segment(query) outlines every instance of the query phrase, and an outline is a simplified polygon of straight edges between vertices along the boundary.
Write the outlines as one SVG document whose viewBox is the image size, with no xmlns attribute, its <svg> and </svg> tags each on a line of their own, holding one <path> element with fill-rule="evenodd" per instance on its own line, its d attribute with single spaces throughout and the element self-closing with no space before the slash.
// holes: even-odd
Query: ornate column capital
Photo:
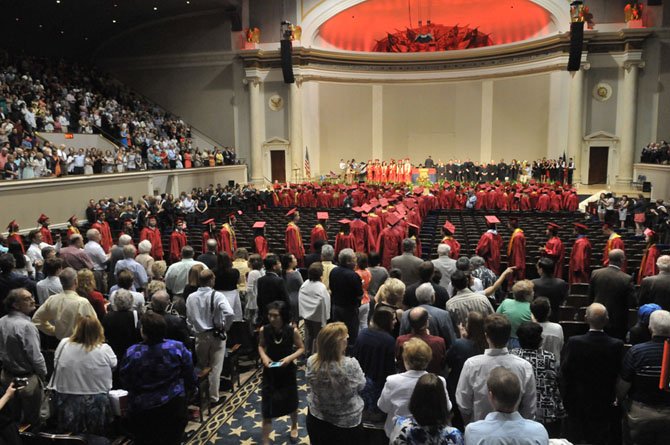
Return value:
<svg viewBox="0 0 670 445">
<path fill-rule="evenodd" d="M 256 77 L 247 77 L 249 78 L 244 78 L 242 81 L 243 84 L 247 86 L 251 85 L 252 86 L 257 87 L 261 82 L 260 78 Z"/>
<path fill-rule="evenodd" d="M 295 83 L 298 88 L 300 88 L 301 87 L 303 82 L 304 82 L 304 79 L 302 75 L 296 75 L 295 78 Z"/>
<path fill-rule="evenodd" d="M 645 61 L 641 60 L 628 60 L 623 62 L 623 68 L 627 71 L 629 71 L 634 67 L 641 69 L 645 68 L 646 64 Z"/>
</svg>

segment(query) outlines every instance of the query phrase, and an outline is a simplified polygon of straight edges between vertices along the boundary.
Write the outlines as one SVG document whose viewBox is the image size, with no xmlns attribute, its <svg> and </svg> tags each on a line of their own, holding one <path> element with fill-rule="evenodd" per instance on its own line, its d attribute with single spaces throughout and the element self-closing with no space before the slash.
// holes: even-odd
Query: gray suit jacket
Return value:
<svg viewBox="0 0 670 445">
<path fill-rule="evenodd" d="M 589 303 L 597 302 L 602 304 L 607 308 L 609 316 L 609 322 L 605 329 L 608 334 L 619 339 L 623 339 L 628 329 L 628 309 L 636 306 L 635 293 L 632 277 L 613 265 L 592 271 L 589 289 Z"/>
<path fill-rule="evenodd" d="M 442 337 L 444 340 L 447 351 L 456 340 L 456 336 L 453 324 L 450 315 L 446 310 L 437 308 L 431 305 L 423 304 L 417 307 L 425 308 L 429 315 L 429 330 L 431 335 Z M 403 314 L 400 327 L 400 335 L 411 333 L 411 328 L 409 322 L 409 310 L 406 310 Z"/>
<path fill-rule="evenodd" d="M 419 281 L 419 275 L 418 271 L 419 265 L 423 263 L 423 260 L 410 253 L 404 253 L 391 259 L 391 268 L 398 268 L 401 272 L 401 279 L 406 286 L 413 284 Z"/>
<path fill-rule="evenodd" d="M 655 303 L 661 306 L 665 310 L 670 310 L 670 273 L 664 273 L 662 272 L 657 275 L 644 278 L 641 284 L 640 289 L 639 304 Z"/>
<path fill-rule="evenodd" d="M 448 256 L 445 255 L 432 260 L 434 267 L 441 272 L 442 276 L 439 285 L 447 288 L 451 281 L 451 276 L 456 270 L 456 261 Z"/>
</svg>

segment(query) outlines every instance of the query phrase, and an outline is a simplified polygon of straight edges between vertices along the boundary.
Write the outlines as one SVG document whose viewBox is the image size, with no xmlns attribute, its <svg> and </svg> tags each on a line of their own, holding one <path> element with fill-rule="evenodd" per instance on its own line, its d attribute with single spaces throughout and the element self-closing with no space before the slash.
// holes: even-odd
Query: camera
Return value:
<svg viewBox="0 0 670 445">
<path fill-rule="evenodd" d="M 12 383 L 13 383 L 15 388 L 18 389 L 20 389 L 28 385 L 28 378 L 25 378 L 17 377 L 15 378 L 14 378 Z"/>
</svg>

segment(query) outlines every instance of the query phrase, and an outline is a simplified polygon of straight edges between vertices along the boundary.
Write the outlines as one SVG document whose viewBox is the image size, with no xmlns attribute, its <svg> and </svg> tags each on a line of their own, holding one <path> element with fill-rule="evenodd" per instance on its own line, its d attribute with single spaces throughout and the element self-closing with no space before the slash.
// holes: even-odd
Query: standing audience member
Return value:
<svg viewBox="0 0 670 445">
<path fill-rule="evenodd" d="M 548 321 L 551 313 L 551 308 L 549 299 L 545 297 L 536 297 L 533 301 L 530 306 L 532 317 L 542 328 L 542 349 L 553 353 L 556 359 L 556 362 L 560 364 L 560 354 L 564 344 L 564 338 L 563 329 L 560 324 Z"/>
<path fill-rule="evenodd" d="M 365 376 L 357 360 L 344 354 L 348 344 L 348 334 L 346 325 L 341 322 L 335 322 L 327 325 L 320 331 L 317 340 L 317 353 L 307 359 L 306 379 L 308 386 L 307 403 L 308 407 L 307 428 L 311 444 L 319 445 L 360 444 L 362 439 L 362 429 L 361 420 L 364 403 L 359 393 L 364 387 L 366 382 Z"/>
<path fill-rule="evenodd" d="M 493 314 L 486 317 L 485 324 L 485 332 L 488 346 L 483 355 L 479 355 L 469 358 L 464 364 L 456 390 L 456 400 L 465 424 L 475 421 L 485 419 L 487 415 L 495 410 L 488 396 L 487 377 L 493 369 L 502 366 L 509 369 L 518 377 L 521 384 L 521 399 L 518 410 L 525 419 L 534 419 L 536 411 L 536 383 L 533 368 L 528 362 L 516 356 L 509 354 L 507 347 L 511 332 L 511 324 L 507 318 L 499 314 Z"/>
<path fill-rule="evenodd" d="M 109 301 L 113 310 L 116 294 L 120 290 L 127 290 L 131 295 L 133 299 L 133 309 L 140 313 L 140 314 L 144 312 L 145 299 L 144 294 L 133 290 L 134 286 L 133 285 L 134 281 L 132 272 L 124 269 L 120 271 L 117 277 L 117 289 L 110 293 Z"/>
<path fill-rule="evenodd" d="M 447 350 L 455 341 L 456 337 L 455 332 L 450 315 L 446 310 L 438 308 L 433 305 L 435 294 L 431 283 L 425 283 L 417 288 L 416 295 L 419 305 L 418 307 L 424 308 L 429 313 L 429 330 L 432 335 L 437 335 L 444 339 Z M 400 330 L 400 336 L 410 332 L 409 314 L 410 310 L 406 310 L 402 316 Z"/>
<path fill-rule="evenodd" d="M 308 269 L 308 280 L 303 283 L 299 291 L 298 299 L 299 307 L 299 316 L 304 319 L 306 356 L 309 357 L 315 350 L 315 343 L 319 332 L 327 323 L 330 317 L 331 301 L 330 295 L 321 280 L 323 269 L 320 262 L 313 262 Z"/>
<path fill-rule="evenodd" d="M 659 382 L 661 374 L 661 368 L 658 364 L 662 362 L 664 342 L 670 337 L 670 312 L 663 310 L 657 310 L 651 314 L 649 325 L 652 336 L 651 340 L 634 346 L 627 352 L 624 358 L 617 389 L 618 399 L 624 408 L 624 422 L 625 440 L 640 444 L 666 444 L 670 433 L 670 392 L 659 389 Z"/>
<path fill-rule="evenodd" d="M 518 409 L 520 396 L 523 396 L 523 384 L 517 375 L 512 371 L 501 366 L 493 369 L 485 375 L 487 393 L 492 409 L 484 419 L 469 424 L 465 430 L 465 445 L 488 445 L 513 443 L 520 445 L 533 445 L 546 444 L 550 441 L 547 432 L 541 424 L 530 419 L 524 418 Z"/>
<path fill-rule="evenodd" d="M 542 349 L 542 328 L 539 324 L 531 322 L 524 322 L 517 329 L 520 348 L 511 350 L 510 353 L 518 356 L 528 361 L 532 366 L 535 373 L 537 397 L 536 406 L 536 420 L 544 425 L 551 437 L 560 437 L 561 423 L 565 413 L 559 392 L 558 383 L 558 364 L 553 353 Z"/>
<path fill-rule="evenodd" d="M 78 319 L 89 316 L 97 319 L 96 313 L 90 303 L 86 298 L 80 296 L 75 292 L 78 286 L 77 273 L 73 268 L 65 268 L 61 273 L 59 277 L 64 291 L 59 294 L 53 295 L 46 300 L 46 302 L 39 307 L 33 316 L 33 322 L 41 332 L 47 335 L 54 336 L 60 340 L 70 336 L 73 332 Z"/>
<path fill-rule="evenodd" d="M 380 287 L 385 283 L 389 276 L 388 271 L 384 267 L 380 265 L 381 258 L 377 252 L 371 251 L 368 256 L 368 269 L 371 275 L 371 280 L 368 289 L 369 298 L 374 299 Z"/>
<path fill-rule="evenodd" d="M 107 302 L 101 293 L 95 289 L 95 278 L 93 272 L 88 269 L 82 269 L 77 274 L 77 283 L 78 281 L 77 291 L 78 295 L 87 299 L 93 308 L 99 320 L 102 321 L 107 311 Z"/>
<path fill-rule="evenodd" d="M 64 263 L 64 267 L 71 267 L 78 271 L 84 269 L 94 269 L 94 264 L 86 251 L 85 252 L 83 238 L 80 234 L 77 233 L 70 236 L 68 246 L 60 249 L 59 256 Z"/>
<path fill-rule="evenodd" d="M 330 274 L 332 313 L 332 317 L 333 321 L 343 321 L 347 326 L 349 336 L 348 340 L 351 347 L 354 343 L 358 334 L 359 324 L 358 312 L 363 292 L 362 283 L 360 277 L 353 271 L 357 261 L 353 249 L 346 248 L 341 251 L 338 258 L 339 266 L 333 269 Z"/>
<path fill-rule="evenodd" d="M 448 244 L 440 243 L 437 248 L 438 258 L 433 260 L 432 261 L 436 270 L 438 270 L 442 273 L 439 285 L 447 288 L 451 281 L 451 276 L 456 270 L 456 260 L 450 258 L 451 248 Z"/>
<path fill-rule="evenodd" d="M 11 290 L 21 288 L 27 289 L 31 294 L 35 295 L 36 291 L 36 284 L 33 280 L 14 271 L 16 263 L 15 258 L 10 253 L 0 254 L 0 301 L 3 301 Z M 0 307 L 0 311 L 4 314 L 4 307 Z"/>
<path fill-rule="evenodd" d="M 367 327 L 368 325 L 368 319 L 370 315 L 370 303 L 369 288 L 372 276 L 368 268 L 368 256 L 364 253 L 356 253 L 356 266 L 355 271 L 361 279 L 363 291 L 363 297 L 362 297 L 358 315 L 359 319 L 359 331 Z"/>
<path fill-rule="evenodd" d="M 297 324 L 298 318 L 298 296 L 300 288 L 303 284 L 303 280 L 300 272 L 296 269 L 298 264 L 296 257 L 291 254 L 286 254 L 281 256 L 283 279 L 288 293 L 290 313 L 291 316 L 290 321 Z"/>
<path fill-rule="evenodd" d="M 651 303 L 652 304 L 641 305 L 638 310 L 638 319 L 636 324 L 629 330 L 626 343 L 634 345 L 652 340 L 651 332 L 649 327 L 650 317 L 653 312 L 663 309 L 659 305 Z"/>
<path fill-rule="evenodd" d="M 185 318 L 181 317 L 174 309 L 171 309 L 171 304 L 169 296 L 165 290 L 159 290 L 151 296 L 150 307 L 153 312 L 163 317 L 166 323 L 166 332 L 164 338 L 181 342 L 190 347 L 190 342 L 189 338 L 190 334 Z"/>
<path fill-rule="evenodd" d="M 112 387 L 112 371 L 117 367 L 117 359 L 111 347 L 106 343 L 102 326 L 96 317 L 94 315 L 79 317 L 72 336 L 62 339 L 56 350 L 52 383 L 55 394 L 56 417 L 59 429 L 76 434 L 85 433 L 104 436 L 109 433 L 109 427 L 113 417 L 108 394 Z"/>
<path fill-rule="evenodd" d="M 124 357 L 127 348 L 141 340 L 139 328 L 140 313 L 133 308 L 133 297 L 128 289 L 119 289 L 116 293 L 114 301 L 112 304 L 113 310 L 106 314 L 102 320 L 106 341 L 112 348 L 117 357 Z"/>
<path fill-rule="evenodd" d="M 198 358 L 198 368 L 210 367 L 211 371 L 208 378 L 210 387 L 210 400 L 214 405 L 219 403 L 219 395 L 220 379 L 226 348 L 226 341 L 214 333 L 230 329 L 234 316 L 232 308 L 223 294 L 214 290 L 215 276 L 211 270 L 205 269 L 200 274 L 198 291 L 190 295 L 186 304 L 187 320 L 195 332 L 196 338 L 196 354 Z"/>
<path fill-rule="evenodd" d="M 47 370 L 45 360 L 40 350 L 40 343 L 39 332 L 30 319 L 30 314 L 35 310 L 35 302 L 32 295 L 25 289 L 20 288 L 11 290 L 4 302 L 6 315 L 0 318 L 0 362 L 2 366 L 0 381 L 3 386 L 9 386 L 16 377 L 27 379 L 27 384 L 15 395 L 18 402 L 15 414 L 22 423 L 27 423 L 37 427 L 40 423 L 40 408 L 43 390 L 42 381 L 46 380 Z"/>
<path fill-rule="evenodd" d="M 594 303 L 587 308 L 586 320 L 590 328 L 589 332 L 583 335 L 570 337 L 566 343 L 562 355 L 560 371 L 560 387 L 564 405 L 567 412 L 567 439 L 574 443 L 584 442 L 599 445 L 611 444 L 615 426 L 616 409 L 614 405 L 616 380 L 620 370 L 623 353 L 623 342 L 606 334 L 603 330 L 608 323 L 608 311 L 602 304 Z"/>
<path fill-rule="evenodd" d="M 43 304 L 49 296 L 64 292 L 58 276 L 63 268 L 63 260 L 59 258 L 51 258 L 45 261 L 43 270 L 45 278 L 36 283 L 37 300 L 39 304 Z"/>
<path fill-rule="evenodd" d="M 96 288 L 104 293 L 108 290 L 106 273 L 109 256 L 104 250 L 100 243 L 101 241 L 101 237 L 100 232 L 96 229 L 88 229 L 86 236 L 88 241 L 84 247 L 84 250 L 93 264 L 93 270 L 96 280 Z"/>
<path fill-rule="evenodd" d="M 323 269 L 322 281 L 330 293 L 331 290 L 330 285 L 330 272 L 336 267 L 333 263 L 334 255 L 334 250 L 333 246 L 326 243 L 321 249 L 321 261 Z"/>
<path fill-rule="evenodd" d="M 187 412 L 188 394 L 195 390 L 196 380 L 191 354 L 181 342 L 167 339 L 167 324 L 162 316 L 156 313 L 148 312 L 142 316 L 141 325 L 142 342 L 132 346 L 127 350 L 120 368 L 121 381 L 129 396 L 129 414 L 130 428 L 134 435 L 135 442 L 144 445 L 180 445 L 188 421 Z"/>
<path fill-rule="evenodd" d="M 194 251 L 192 247 L 187 245 L 182 248 L 181 255 L 181 261 L 171 264 L 165 274 L 165 281 L 167 289 L 174 298 L 184 298 L 183 293 L 185 287 L 188 281 L 188 274 L 192 266 L 196 264 L 203 264 L 194 260 Z"/>
<path fill-rule="evenodd" d="M 263 261 L 260 255 L 256 254 L 252 254 L 249 259 L 249 266 L 250 270 L 246 278 L 247 299 L 245 307 L 245 314 L 244 318 L 254 327 L 256 324 L 256 315 L 258 311 L 257 301 L 258 289 L 258 279 L 263 276 Z"/>
<path fill-rule="evenodd" d="M 450 414 L 448 399 L 442 380 L 434 374 L 428 373 L 420 377 L 415 386 L 409 401 L 409 411 L 412 417 L 398 417 L 391 438 L 391 445 L 427 445 L 431 444 L 448 445 L 464 445 L 463 436 L 459 430 L 448 425 Z"/>
<path fill-rule="evenodd" d="M 431 282 L 435 272 L 434 265 L 431 261 L 424 261 L 418 265 L 418 272 L 419 280 L 416 282 L 406 287 L 405 295 L 403 301 L 403 305 L 408 308 L 416 307 L 418 304 L 416 296 L 416 291 L 418 287 L 426 283 L 431 283 L 435 294 L 434 302 L 432 303 L 436 308 L 444 309 L 448 299 L 449 299 L 449 295 L 446 289 L 437 284 Z"/>
<path fill-rule="evenodd" d="M 266 316 L 266 309 L 268 304 L 274 301 L 283 301 L 289 305 L 288 294 L 283 280 L 280 276 L 281 270 L 281 263 L 276 254 L 269 253 L 263 261 L 265 271 L 265 275 L 257 279 L 257 302 L 258 312 L 257 323 L 262 326 L 269 322 Z"/>
<path fill-rule="evenodd" d="M 513 295 L 513 299 L 508 298 L 504 300 L 497 309 L 496 312 L 507 317 L 511 324 L 511 335 L 509 347 L 518 349 L 519 345 L 516 330 L 523 323 L 531 320 L 530 302 L 533 298 L 533 285 L 531 281 L 527 280 L 522 280 L 515 283 L 512 288 Z"/>
<path fill-rule="evenodd" d="M 214 271 L 215 277 L 215 282 L 214 289 L 222 292 L 227 299 L 234 313 L 234 321 L 243 321 L 242 306 L 237 288 L 237 284 L 239 280 L 240 275 L 240 271 L 234 268 L 230 257 L 225 251 L 218 254 L 218 260 L 217 267 Z"/>
<path fill-rule="evenodd" d="M 269 436 L 272 429 L 272 419 L 289 415 L 291 420 L 291 426 L 289 437 L 291 443 L 295 443 L 298 438 L 297 410 L 298 406 L 298 393 L 295 361 L 304 354 L 304 347 L 299 330 L 290 323 L 290 314 L 288 305 L 280 300 L 269 304 L 267 308 L 269 323 L 260 329 L 258 351 L 264 367 L 261 392 L 262 396 L 262 445 L 269 445 L 270 441 Z"/>
<path fill-rule="evenodd" d="M 395 416 L 407 417 L 410 413 L 409 408 L 409 401 L 419 378 L 427 373 L 426 369 L 432 358 L 432 352 L 429 346 L 422 340 L 415 338 L 404 343 L 402 357 L 406 371 L 400 374 L 390 375 L 387 379 L 378 402 L 379 408 L 387 414 L 384 430 L 387 436 L 390 437 L 396 421 Z M 439 377 L 444 389 L 447 411 L 451 411 L 452 406 L 446 391 L 446 382 L 443 377 Z"/>
<path fill-rule="evenodd" d="M 414 255 L 416 248 L 416 242 L 409 238 L 407 238 L 402 241 L 402 254 L 392 258 L 391 263 L 391 269 L 399 269 L 401 272 L 401 279 L 406 286 L 413 284 L 419 281 L 419 267 L 423 262 L 422 260 Z"/>
<path fill-rule="evenodd" d="M 138 245 L 138 251 L 140 253 L 136 256 L 135 260 L 143 266 L 149 279 L 153 279 L 153 274 L 152 267 L 155 261 L 153 257 L 150 256 L 152 245 L 151 247 L 151 242 L 147 240 L 142 240 Z"/>
<path fill-rule="evenodd" d="M 468 286 L 471 282 L 471 275 L 458 270 L 452 274 L 451 284 L 455 293 L 447 302 L 445 307 L 450 314 L 454 325 L 456 326 L 465 324 L 469 313 L 473 312 L 477 312 L 485 316 L 495 312 L 493 307 L 486 295 L 480 292 L 473 292 Z"/>
<path fill-rule="evenodd" d="M 144 266 L 135 260 L 136 252 L 136 248 L 131 243 L 122 247 L 123 258 L 116 263 L 114 270 L 114 275 L 117 276 L 121 270 L 130 270 L 133 274 L 133 283 L 135 290 L 139 292 L 146 288 L 148 281 L 148 277 Z"/>
<path fill-rule="evenodd" d="M 559 308 L 563 303 L 567 297 L 569 289 L 568 283 L 561 279 L 553 276 L 554 268 L 554 262 L 549 258 L 543 257 L 538 260 L 536 267 L 540 278 L 532 280 L 534 292 L 534 295 L 538 297 L 545 297 L 549 299 L 551 307 L 551 313 L 548 319 L 552 322 L 559 322 Z"/>
<path fill-rule="evenodd" d="M 218 244 L 216 239 L 211 238 L 206 241 L 206 248 L 207 250 L 197 257 L 196 261 L 200 262 L 206 265 L 209 269 L 214 270 L 217 265 L 217 254 Z"/>
<path fill-rule="evenodd" d="M 398 368 L 401 372 L 405 372 L 404 363 L 402 359 L 403 347 L 406 342 L 413 338 L 418 338 L 422 340 L 431 348 L 432 354 L 431 360 L 427 367 L 427 371 L 439 375 L 444 375 L 444 369 L 446 361 L 446 351 L 444 339 L 440 337 L 429 334 L 429 315 L 425 308 L 417 307 L 410 310 L 408 318 L 411 329 L 411 333 L 399 336 L 395 342 L 395 355 Z"/>
<path fill-rule="evenodd" d="M 644 278 L 641 283 L 639 297 L 639 304 L 642 305 L 649 303 L 654 303 L 659 305 L 666 311 L 670 310 L 670 255 L 661 255 L 656 262 L 659 271 L 658 275 Z"/>
</svg>

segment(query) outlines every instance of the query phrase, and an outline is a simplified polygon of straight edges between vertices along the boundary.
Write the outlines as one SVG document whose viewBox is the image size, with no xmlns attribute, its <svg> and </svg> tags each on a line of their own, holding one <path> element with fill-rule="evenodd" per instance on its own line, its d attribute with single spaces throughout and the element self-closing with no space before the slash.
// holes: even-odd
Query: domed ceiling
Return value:
<svg viewBox="0 0 670 445">
<path fill-rule="evenodd" d="M 549 12 L 530 0 L 368 0 L 338 13 L 320 26 L 315 42 L 317 46 L 351 51 L 372 52 L 386 51 L 393 52 L 438 51 L 497 45 L 537 38 L 552 34 L 556 29 Z"/>
</svg>

